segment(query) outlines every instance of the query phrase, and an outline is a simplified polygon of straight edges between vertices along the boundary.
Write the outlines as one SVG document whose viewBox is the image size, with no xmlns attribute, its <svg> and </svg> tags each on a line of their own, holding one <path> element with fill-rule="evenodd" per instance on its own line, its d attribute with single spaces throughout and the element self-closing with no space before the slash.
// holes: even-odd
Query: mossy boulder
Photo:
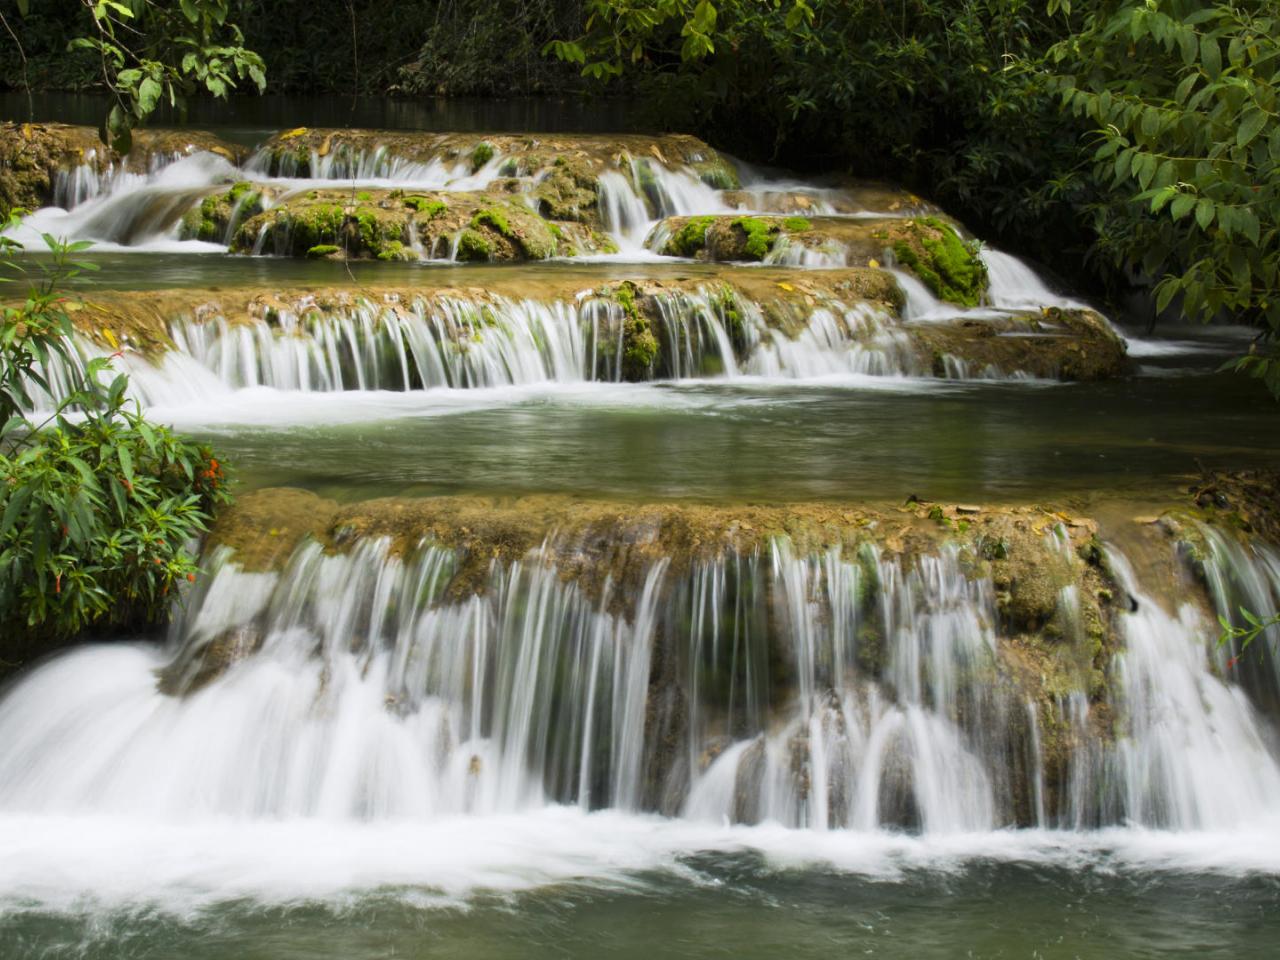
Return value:
<svg viewBox="0 0 1280 960">
<path fill-rule="evenodd" d="M 621 370 L 623 378 L 629 381 L 640 381 L 652 378 L 659 355 L 660 346 L 649 316 L 656 314 L 656 310 L 643 309 L 641 289 L 633 282 L 625 281 L 615 289 L 607 291 L 622 309 Z"/>
<path fill-rule="evenodd" d="M 954 227 L 936 217 L 908 219 L 891 231 L 892 249 L 899 263 L 910 270 L 940 299 L 960 305 L 973 307 L 979 305 L 987 286 L 986 269 L 979 256 L 976 243 L 962 239 Z"/>
<path fill-rule="evenodd" d="M 900 220 L 851 219 L 846 217 L 790 214 L 786 216 L 770 215 L 709 215 L 690 217 L 670 217 L 657 226 L 649 239 L 649 245 L 665 255 L 726 262 L 757 262 L 771 258 L 771 254 L 781 254 L 783 247 L 798 247 L 821 254 L 829 266 L 880 266 L 886 257 L 888 231 L 897 227 Z"/>
<path fill-rule="evenodd" d="M 538 182 L 534 192 L 541 214 L 552 220 L 594 223 L 598 221 L 598 177 L 581 157 L 558 157 L 550 169 Z"/>
<path fill-rule="evenodd" d="M 316 248 L 338 247 L 349 258 L 393 260 L 454 255 L 464 261 L 507 261 L 536 260 L 598 251 L 596 235 L 582 223 L 547 221 L 517 197 L 492 193 L 439 193 L 404 195 L 402 191 L 370 190 L 353 197 L 348 190 L 313 190 L 282 199 L 276 206 L 246 220 L 237 231 L 231 245 L 233 252 L 250 252 L 258 248 L 277 255 L 308 256 Z"/>
<path fill-rule="evenodd" d="M 223 192 L 206 196 L 182 218 L 179 235 L 184 239 L 195 239 L 207 242 L 225 243 L 232 237 L 241 223 L 263 212 L 265 202 L 269 197 L 272 189 L 241 180 Z"/>
</svg>

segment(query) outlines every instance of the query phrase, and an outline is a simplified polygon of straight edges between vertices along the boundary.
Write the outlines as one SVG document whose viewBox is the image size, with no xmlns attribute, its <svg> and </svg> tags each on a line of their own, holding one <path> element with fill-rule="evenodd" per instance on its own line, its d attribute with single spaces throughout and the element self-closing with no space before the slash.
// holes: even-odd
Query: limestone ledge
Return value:
<svg viewBox="0 0 1280 960">
<path fill-rule="evenodd" d="M 68 306 L 80 332 L 105 347 L 121 343 L 157 359 L 170 345 L 169 324 L 180 319 L 201 322 L 220 318 L 231 324 L 274 323 L 283 312 L 303 317 L 369 304 L 392 311 L 407 311 L 416 300 L 460 299 L 482 306 L 504 299 L 576 302 L 583 293 L 616 300 L 626 311 L 637 336 L 657 330 L 661 298 L 696 293 L 715 299 L 730 329 L 741 322 L 741 310 L 757 308 L 764 323 L 794 338 L 804 329 L 815 308 L 871 304 L 892 319 L 901 309 L 902 298 L 891 273 L 871 268 L 793 271 L 765 268 L 699 268 L 686 276 L 621 278 L 602 281 L 598 273 L 561 271 L 545 276 L 495 270 L 482 287 L 466 285 L 365 286 L 266 290 L 256 287 L 94 293 Z M 918 367 L 944 377 L 958 359 L 975 372 L 1014 373 L 1068 380 L 1095 380 L 1122 375 L 1128 366 L 1124 344 L 1104 319 L 1088 310 L 1047 309 L 1020 313 L 962 316 L 950 321 L 892 322 L 916 356 Z"/>
</svg>

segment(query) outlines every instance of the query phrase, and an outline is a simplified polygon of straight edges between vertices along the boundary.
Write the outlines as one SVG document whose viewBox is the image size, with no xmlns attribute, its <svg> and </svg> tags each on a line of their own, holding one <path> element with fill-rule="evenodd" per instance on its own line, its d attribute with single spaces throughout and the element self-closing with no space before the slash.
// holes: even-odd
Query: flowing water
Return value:
<svg viewBox="0 0 1280 960">
<path fill-rule="evenodd" d="M 1202 596 L 1151 574 L 1157 561 L 1114 540 L 1099 547 L 1125 607 L 1114 623 L 1119 645 L 1101 693 L 1083 673 L 1039 701 L 1006 681 L 1001 586 L 948 544 L 909 554 L 762 534 L 748 546 L 689 553 L 657 546 L 643 520 L 624 516 L 596 539 L 549 525 L 540 546 L 469 569 L 464 551 L 427 537 L 405 549 L 372 535 L 335 554 L 304 542 L 277 572 L 251 572 L 214 550 L 167 634 L 78 647 L 11 678 L 0 703 L 0 954 L 24 958 L 572 956 L 1268 957 L 1274 949 L 1280 894 L 1280 658 L 1234 660 L 1215 644 L 1218 615 L 1280 607 L 1280 549 L 1200 527 Z M 183 307 L 164 317 L 174 349 L 159 361 L 126 354 L 134 395 L 155 418 L 215 441 L 248 488 L 291 485 L 347 501 L 388 494 L 557 495 L 648 502 L 952 501 L 1109 503 L 1125 524 L 1206 467 L 1274 466 L 1280 426 L 1258 413 L 1251 383 L 1214 372 L 1245 340 L 1240 330 L 1127 340 L 1134 368 L 1115 382 L 1062 384 L 949 363 L 942 377 L 903 348 L 904 324 L 965 319 L 903 273 L 904 316 L 830 298 L 813 303 L 791 336 L 768 324 L 749 296 L 728 302 L 716 284 L 736 270 L 828 268 L 845 254 L 781 249 L 768 267 L 720 267 L 656 258 L 652 233 L 662 216 L 761 208 L 798 190 L 824 214 L 843 202 L 834 188 L 757 174 L 733 203 L 688 172 L 640 158 L 601 177 L 601 217 L 621 252 L 594 262 L 499 267 L 441 262 L 347 264 L 226 255 L 225 246 L 177 239 L 182 212 L 231 177 L 297 190 L 319 183 L 201 153 L 138 172 L 71 173 L 27 227 L 94 239 L 100 271 L 76 280 L 87 300 L 134 290 L 333 287 L 401 291 L 340 306 L 281 308 L 250 323 Z M 622 309 L 596 291 L 626 278 L 668 281 L 659 303 L 663 363 L 646 383 L 622 382 Z M 498 177 L 500 156 L 476 172 L 376 155 L 312 158 L 310 175 L 361 184 L 469 189 Z M 989 300 L 969 317 L 1076 304 L 1015 256 L 988 248 Z M 1088 628 L 1080 560 L 1061 526 L 1043 531 L 1047 562 L 1075 577 L 1052 598 L 1054 629 L 1079 640 Z M 1186 561 L 1164 542 L 1159 562 L 1182 570 Z M 533 113 L 487 123 L 538 126 Z M 432 125 L 417 115 L 382 125 Z"/>
</svg>

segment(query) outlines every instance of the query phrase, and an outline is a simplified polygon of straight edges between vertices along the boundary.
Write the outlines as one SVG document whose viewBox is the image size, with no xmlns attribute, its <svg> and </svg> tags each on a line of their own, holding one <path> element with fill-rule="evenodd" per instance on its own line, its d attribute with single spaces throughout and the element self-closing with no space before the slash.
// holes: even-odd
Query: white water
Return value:
<svg viewBox="0 0 1280 960">
<path fill-rule="evenodd" d="M 34 249 L 42 249 L 41 234 L 47 233 L 62 239 L 92 241 L 98 250 L 182 251 L 223 250 L 219 245 L 178 240 L 178 231 L 182 216 L 202 199 L 212 185 L 237 179 L 239 171 L 224 158 L 211 153 L 199 152 L 167 164 L 148 174 L 121 173 L 114 177 L 95 195 L 67 209 L 49 207 L 36 211 L 24 219 L 14 234 L 15 239 Z M 73 193 L 88 194 L 78 189 Z"/>
<path fill-rule="evenodd" d="M 1268 803 L 1280 786 L 1274 752 L 1258 738 L 1262 725 L 1238 687 L 1214 677 L 1205 650 L 1212 632 L 1188 607 L 1171 616 L 1139 591 L 1137 612 L 1127 615 L 1112 705 L 1121 724 L 1113 749 L 1085 743 L 1075 754 L 1101 792 L 1077 796 L 1086 822 L 1129 825 L 1090 832 L 999 829 L 1009 815 L 1005 703 L 985 674 L 998 655 L 990 584 L 965 579 L 950 552 L 906 564 L 865 553 L 800 555 L 779 539 L 767 556 L 731 555 L 676 577 L 662 560 L 648 566 L 620 616 L 561 579 L 546 550 L 492 569 L 483 595 L 451 597 L 453 553 L 431 548 L 402 563 L 374 540 L 339 558 L 305 547 L 283 575 L 242 573 L 224 564 L 200 587 L 171 645 L 81 647 L 28 674 L 0 700 L 0 899 L 67 910 L 88 894 L 101 905 L 150 903 L 175 911 L 246 896 L 270 903 L 418 884 L 448 903 L 482 890 L 521 890 L 574 879 L 617 885 L 641 869 L 679 870 L 679 858 L 698 851 L 758 850 L 780 868 L 818 864 L 878 878 L 922 867 L 943 870 L 980 859 L 1237 872 L 1280 870 L 1280 828 Z M 690 708 L 681 746 L 670 753 L 650 737 L 650 709 L 665 700 L 650 676 L 659 630 L 683 652 L 674 679 Z M 238 627 L 241 658 L 200 685 L 202 665 Z M 769 693 L 770 647 L 790 666 L 791 694 L 779 700 Z M 873 622 L 885 647 L 878 680 L 869 675 L 861 655 Z M 624 811 L 668 806 L 674 799 L 675 819 Z M 1111 555 L 1125 586 L 1137 590 L 1121 556 Z M 159 692 L 164 687 L 194 685 L 183 698 Z M 892 825 L 915 826 L 914 836 L 885 831 Z M 780 617 L 760 617 L 767 601 Z"/>
<path fill-rule="evenodd" d="M 988 281 L 987 297 L 991 306 L 1002 309 L 1015 310 L 1037 309 L 1043 306 L 1055 306 L 1067 309 L 1086 308 L 1086 304 L 1076 300 L 1062 297 L 1052 291 L 1029 265 L 1014 256 L 984 245 L 980 252 L 980 258 L 987 269 Z"/>
<path fill-rule="evenodd" d="M 473 390 L 545 384 L 618 383 L 624 379 L 624 313 L 615 301 L 585 291 L 575 300 L 418 298 L 410 303 L 362 300 L 348 307 L 276 309 L 269 319 L 232 323 L 216 313 L 202 310 L 197 318 L 177 318 L 168 327 L 174 346 L 156 363 L 128 350 L 115 364 L 130 376 L 130 395 L 147 407 L 170 407 L 207 401 L 225 406 L 236 392 L 258 388 L 301 393 L 449 390 Z M 793 336 L 767 324 L 758 305 L 709 290 L 658 294 L 655 332 L 661 345 L 659 364 L 647 372 L 647 379 L 681 381 L 712 377 L 731 382 L 748 376 L 759 382 L 823 381 L 842 378 L 931 376 L 895 317 L 880 308 L 831 300 L 811 309 Z M 70 391 L 71 373 L 55 368 L 52 377 L 60 397 Z M 86 358 L 103 352 L 84 341 L 79 352 Z M 956 368 L 953 379 L 968 379 L 968 370 Z"/>
</svg>

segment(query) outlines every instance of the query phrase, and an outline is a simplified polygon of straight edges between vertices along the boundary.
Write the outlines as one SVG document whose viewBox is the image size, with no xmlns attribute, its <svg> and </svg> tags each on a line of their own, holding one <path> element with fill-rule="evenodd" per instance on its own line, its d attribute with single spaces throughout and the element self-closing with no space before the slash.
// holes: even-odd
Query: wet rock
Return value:
<svg viewBox="0 0 1280 960">
<path fill-rule="evenodd" d="M 236 232 L 230 248 L 237 253 L 263 253 L 297 257 L 338 255 L 350 258 L 393 260 L 429 258 L 455 258 L 462 261 L 516 261 L 599 252 L 609 244 L 595 231 L 578 222 L 545 220 L 519 197 L 501 193 L 434 193 L 408 194 L 399 190 L 368 190 L 356 192 L 337 190 L 311 190 L 281 199 L 275 206 L 247 219 Z"/>
</svg>

